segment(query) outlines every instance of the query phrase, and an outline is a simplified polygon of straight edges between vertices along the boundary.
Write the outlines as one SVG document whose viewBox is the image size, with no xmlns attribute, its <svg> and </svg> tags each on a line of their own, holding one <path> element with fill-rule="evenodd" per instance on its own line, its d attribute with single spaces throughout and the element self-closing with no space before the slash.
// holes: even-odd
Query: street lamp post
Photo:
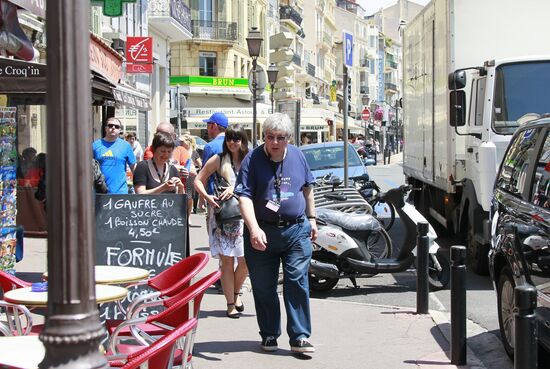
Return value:
<svg viewBox="0 0 550 369">
<path fill-rule="evenodd" d="M 270 98 L 271 102 L 271 109 L 272 107 L 271 113 L 274 113 L 274 86 L 277 80 L 278 72 L 276 65 L 272 63 L 267 70 L 268 80 L 271 90 Z"/>
<path fill-rule="evenodd" d="M 261 45 L 263 40 L 261 33 L 256 27 L 252 27 L 246 39 L 248 48 L 249 54 L 252 59 L 252 84 L 253 114 L 252 137 L 253 145 L 254 149 L 257 145 L 256 119 L 257 113 L 257 59 L 260 54 L 261 49 Z"/>
</svg>

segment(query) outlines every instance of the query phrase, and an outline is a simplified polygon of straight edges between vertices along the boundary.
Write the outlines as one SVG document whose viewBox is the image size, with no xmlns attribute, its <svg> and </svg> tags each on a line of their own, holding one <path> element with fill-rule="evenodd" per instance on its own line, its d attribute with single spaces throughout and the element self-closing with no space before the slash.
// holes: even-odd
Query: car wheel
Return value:
<svg viewBox="0 0 550 369">
<path fill-rule="evenodd" d="M 515 322 L 515 314 L 517 310 L 515 303 L 514 296 L 515 282 L 510 268 L 507 266 L 502 269 L 498 282 L 497 289 L 498 316 L 501 338 L 504 347 L 508 355 L 512 358 L 514 354 Z"/>
</svg>

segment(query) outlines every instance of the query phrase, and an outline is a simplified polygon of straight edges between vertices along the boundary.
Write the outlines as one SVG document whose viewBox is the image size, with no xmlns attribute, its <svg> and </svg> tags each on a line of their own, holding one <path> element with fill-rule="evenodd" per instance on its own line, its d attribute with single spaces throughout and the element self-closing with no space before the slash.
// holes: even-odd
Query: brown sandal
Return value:
<svg viewBox="0 0 550 369">
<path fill-rule="evenodd" d="M 226 311 L 226 316 L 229 318 L 234 319 L 238 319 L 240 316 L 241 315 L 240 312 L 234 313 L 229 313 L 229 311 Z M 232 306 L 234 306 L 236 310 L 236 307 L 234 303 L 228 303 L 227 306 L 228 308 Z"/>
</svg>

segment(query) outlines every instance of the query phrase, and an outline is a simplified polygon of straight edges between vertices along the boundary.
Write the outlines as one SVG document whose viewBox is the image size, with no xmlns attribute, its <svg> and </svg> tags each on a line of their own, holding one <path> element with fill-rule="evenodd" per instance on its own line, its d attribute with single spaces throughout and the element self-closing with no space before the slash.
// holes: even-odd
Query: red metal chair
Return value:
<svg viewBox="0 0 550 369">
<path fill-rule="evenodd" d="M 221 277 L 221 271 L 215 271 L 190 286 L 176 295 L 167 299 L 144 304 L 135 312 L 136 316 L 119 324 L 114 330 L 109 341 L 109 352 L 115 355 L 122 353 L 128 353 L 133 352 L 142 346 L 118 344 L 119 338 L 124 337 L 133 336 L 139 344 L 143 346 L 148 345 L 155 341 L 155 336 L 165 335 L 184 322 L 192 318 L 198 319 L 202 299 L 207 289 Z M 152 306 L 153 303 L 164 306 L 165 310 L 155 315 L 151 315 L 146 317 L 137 317 L 139 310 Z M 175 361 L 178 365 L 185 360 L 185 352 L 178 350 L 175 356 Z M 112 366 L 118 366 L 116 361 L 109 364 Z M 194 330 L 191 340 L 194 340 Z M 189 307 L 192 302 L 192 311 Z M 190 318 L 190 310 L 192 314 Z"/>
<path fill-rule="evenodd" d="M 4 293 L 5 292 L 15 289 L 27 287 L 31 287 L 32 283 L 22 280 L 4 271 L 0 271 L 0 287 Z"/>
<path fill-rule="evenodd" d="M 185 369 L 190 364 L 191 354 L 194 342 L 191 338 L 197 324 L 197 319 L 191 318 L 180 325 L 170 332 L 147 347 L 139 350 L 133 353 L 107 357 L 110 363 L 116 363 L 124 369 L 133 369 L 138 368 L 147 361 L 147 368 L 162 369 L 169 369 L 173 367 L 174 355 L 176 348 L 176 343 L 180 340 L 184 339 L 185 343 L 181 355 L 182 361 L 180 365 Z"/>
<path fill-rule="evenodd" d="M 128 290 L 133 287 L 146 285 L 150 288 L 155 291 L 144 295 L 139 296 L 132 301 L 128 307 L 127 311 L 123 308 L 122 304 L 118 301 L 119 308 L 129 317 L 133 315 L 132 313 L 135 309 L 146 301 L 151 300 L 157 300 L 172 296 L 189 286 L 191 280 L 207 265 L 209 258 L 206 253 L 197 253 L 182 260 L 157 275 L 146 280 L 135 283 L 127 286 Z"/>
</svg>

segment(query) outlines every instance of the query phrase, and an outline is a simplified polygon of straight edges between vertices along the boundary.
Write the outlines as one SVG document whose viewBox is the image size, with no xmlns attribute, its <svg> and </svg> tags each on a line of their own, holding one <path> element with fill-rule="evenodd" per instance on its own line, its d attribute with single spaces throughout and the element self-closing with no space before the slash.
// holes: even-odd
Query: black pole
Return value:
<svg viewBox="0 0 550 369">
<path fill-rule="evenodd" d="M 271 90 L 271 95 L 270 93 L 271 101 L 271 114 L 275 113 L 274 112 L 274 83 L 272 83 L 270 84 Z"/>
<path fill-rule="evenodd" d="M 48 207 L 47 212 L 48 234 L 48 309 L 45 326 L 40 336 L 45 348 L 45 357 L 39 365 L 41 369 L 54 368 L 59 369 L 104 368 L 108 366 L 105 357 L 97 350 L 105 332 L 100 320 L 95 295 L 94 267 L 95 261 L 95 230 L 94 207 L 91 185 L 91 146 L 92 136 L 90 106 L 91 99 L 89 53 L 89 18 L 90 2 L 83 0 L 59 0 L 49 2 L 47 8 L 47 119 L 48 123 L 47 140 L 47 191 Z"/>
<path fill-rule="evenodd" d="M 428 314 L 429 306 L 429 294 L 428 271 L 429 243 L 429 237 L 427 236 L 429 228 L 429 224 L 426 222 L 419 222 L 417 225 L 417 310 L 417 314 Z"/>
<path fill-rule="evenodd" d="M 536 369 L 538 366 L 538 350 L 536 318 L 535 310 L 537 305 L 537 292 L 534 286 L 528 285 L 523 285 L 515 288 L 515 304 L 518 310 L 515 316 L 515 336 L 514 359 L 514 369 Z"/>
<path fill-rule="evenodd" d="M 466 246 L 452 246 L 451 249 L 451 314 L 451 363 L 455 365 L 465 365 L 467 360 L 466 347 L 466 268 L 465 264 L 466 252 Z"/>
<path fill-rule="evenodd" d="M 253 89 L 252 93 L 253 103 L 253 115 L 252 130 L 252 134 L 253 148 L 257 147 L 257 131 L 256 127 L 257 107 L 257 80 L 256 76 L 257 66 L 257 57 L 252 57 L 252 67 L 253 65 L 252 74 L 252 85 Z"/>
<path fill-rule="evenodd" d="M 348 68 L 344 63 L 343 68 L 343 82 L 344 86 L 343 95 L 344 102 L 343 103 L 343 142 L 344 164 L 344 187 L 348 187 L 348 144 L 349 140 L 348 133 L 348 112 L 349 108 L 348 97 Z"/>
</svg>

